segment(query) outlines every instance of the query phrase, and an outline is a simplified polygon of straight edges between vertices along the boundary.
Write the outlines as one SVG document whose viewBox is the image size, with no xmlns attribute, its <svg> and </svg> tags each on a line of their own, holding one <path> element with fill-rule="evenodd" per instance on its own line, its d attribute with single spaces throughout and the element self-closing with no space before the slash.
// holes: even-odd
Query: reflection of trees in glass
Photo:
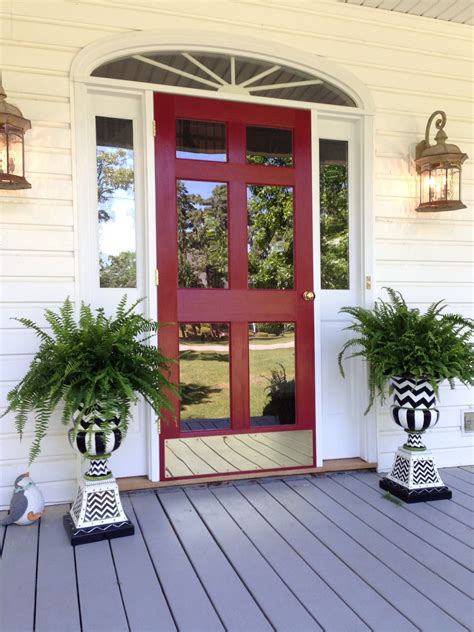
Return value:
<svg viewBox="0 0 474 632">
<path fill-rule="evenodd" d="M 131 162 L 132 152 L 124 149 L 117 149 L 98 147 L 96 156 L 97 166 L 97 186 L 98 212 L 99 222 L 104 221 L 108 221 L 114 217 L 109 207 L 117 191 L 128 191 L 133 190 L 134 178 L 134 174 L 133 167 L 127 165 Z"/>
<path fill-rule="evenodd" d="M 96 154 L 97 172 L 97 187 L 98 217 L 99 223 L 103 223 L 116 220 L 114 209 L 114 199 L 121 197 L 118 192 L 122 191 L 126 193 L 126 198 L 133 196 L 134 184 L 133 151 L 124 149 L 98 146 Z M 131 251 L 123 251 L 115 255 L 110 255 L 106 252 L 100 251 L 100 288 L 125 288 L 136 287 L 136 253 Z"/>
<path fill-rule="evenodd" d="M 100 286 L 103 288 L 132 288 L 136 287 L 136 253 L 131 251 L 124 251 L 116 255 L 111 255 L 107 257 L 101 257 L 100 264 Z"/>
<path fill-rule="evenodd" d="M 276 156 L 268 155 L 264 156 L 252 154 L 247 152 L 246 158 L 248 164 L 258 164 L 272 166 L 292 166 L 292 156 Z"/>
<path fill-rule="evenodd" d="M 258 288 L 264 288 L 285 289 L 293 287 L 293 192 L 291 188 L 279 186 L 265 186 L 249 185 L 248 190 L 248 240 L 249 244 L 248 261 L 249 287 Z"/>
<path fill-rule="evenodd" d="M 349 289 L 348 249 L 349 245 L 348 234 L 348 192 L 347 169 L 346 165 L 326 164 L 321 164 L 320 177 L 320 213 L 321 241 L 321 288 L 326 289 Z"/>
<path fill-rule="evenodd" d="M 227 264 L 227 184 L 217 184 L 213 187 L 210 197 L 204 198 L 196 193 L 190 193 L 184 181 L 179 180 L 177 184 L 178 230 L 179 283 L 180 287 L 196 287 L 219 288 L 226 287 L 228 278 Z"/>
</svg>

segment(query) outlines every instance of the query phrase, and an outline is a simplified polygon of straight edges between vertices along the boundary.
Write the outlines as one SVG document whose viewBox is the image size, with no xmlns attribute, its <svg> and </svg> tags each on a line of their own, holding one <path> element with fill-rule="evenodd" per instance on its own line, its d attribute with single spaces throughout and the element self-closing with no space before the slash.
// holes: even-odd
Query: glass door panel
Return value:
<svg viewBox="0 0 474 632">
<path fill-rule="evenodd" d="M 224 323 L 179 323 L 180 415 L 181 432 L 230 428 L 229 326 Z"/>
<path fill-rule="evenodd" d="M 294 425 L 296 421 L 295 374 L 295 323 L 267 322 L 265 323 L 251 323 L 249 327 L 249 368 L 250 390 L 250 422 L 252 427 L 257 426 Z"/>
<path fill-rule="evenodd" d="M 294 225 L 293 216 L 294 211 L 293 198 L 293 187 L 259 185 L 248 185 L 247 190 L 248 228 L 248 284 L 250 288 L 283 289 L 290 289 L 294 287 L 293 236 Z"/>
<path fill-rule="evenodd" d="M 227 183 L 178 179 L 177 186 L 179 288 L 228 288 L 227 207 Z"/>
<path fill-rule="evenodd" d="M 246 159 L 248 163 L 275 166 L 286 166 L 291 167 L 293 164 L 293 130 L 265 127 L 248 126 L 246 132 Z"/>
<path fill-rule="evenodd" d="M 215 162 L 225 162 L 227 159 L 227 151 L 226 128 L 225 124 L 199 120 L 176 119 L 176 157 L 182 159 L 214 161 Z"/>
<path fill-rule="evenodd" d="M 321 286 L 322 290 L 331 289 L 349 289 L 349 215 L 348 192 L 348 141 L 332 140 L 320 140 L 319 146 L 320 154 L 320 196 Z"/>
</svg>

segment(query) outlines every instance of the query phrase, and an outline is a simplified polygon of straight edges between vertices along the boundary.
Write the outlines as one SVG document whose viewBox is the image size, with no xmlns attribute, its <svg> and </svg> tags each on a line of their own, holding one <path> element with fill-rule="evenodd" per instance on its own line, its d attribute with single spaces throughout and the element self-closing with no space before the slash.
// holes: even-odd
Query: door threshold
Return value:
<svg viewBox="0 0 474 632">
<path fill-rule="evenodd" d="M 116 479 L 119 487 L 122 492 L 176 486 L 217 483 L 227 482 L 237 480 L 253 479 L 310 474 L 321 474 L 333 472 L 341 472 L 361 470 L 375 470 L 378 464 L 367 462 L 360 458 L 344 458 L 342 459 L 331 459 L 322 461 L 324 466 L 293 469 L 274 470 L 265 472 L 229 474 L 220 476 L 204 476 L 196 477 L 180 480 L 175 479 L 167 481 L 151 481 L 145 476 L 125 477 Z"/>
</svg>

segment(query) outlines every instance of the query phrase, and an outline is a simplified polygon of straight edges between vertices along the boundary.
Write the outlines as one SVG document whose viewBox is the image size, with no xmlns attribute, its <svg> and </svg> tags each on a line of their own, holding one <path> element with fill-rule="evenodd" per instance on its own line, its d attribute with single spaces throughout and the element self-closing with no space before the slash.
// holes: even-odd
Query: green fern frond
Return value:
<svg viewBox="0 0 474 632">
<path fill-rule="evenodd" d="M 457 314 L 444 314 L 445 301 L 434 302 L 423 315 L 418 308 L 409 308 L 401 293 L 390 288 L 385 288 L 391 302 L 377 300 L 372 310 L 359 307 L 344 307 L 339 311 L 353 317 L 353 322 L 344 329 L 354 335 L 344 343 L 338 356 L 339 371 L 344 377 L 343 358 L 362 357 L 368 362 L 369 372 L 368 376 L 369 398 L 368 412 L 377 396 L 383 401 L 385 396 L 385 387 L 390 376 L 409 376 L 428 379 L 437 395 L 440 381 L 446 378 L 451 386 L 456 378 L 466 385 L 474 385 L 474 356 L 471 342 L 474 331 L 474 322 Z"/>
<path fill-rule="evenodd" d="M 21 438 L 28 419 L 28 413 L 36 410 L 34 439 L 29 458 L 33 461 L 39 454 L 42 440 L 46 434 L 50 419 L 56 409 L 62 403 L 61 420 L 65 425 L 72 424 L 72 417 L 76 414 L 76 425 L 86 416 L 98 408 L 105 421 L 119 415 L 125 433 L 129 423 L 131 406 L 141 394 L 153 407 L 158 415 L 162 408 L 173 409 L 166 392 L 172 393 L 174 388 L 168 380 L 170 360 L 164 356 L 158 348 L 150 343 L 159 328 L 158 323 L 132 311 L 145 299 L 139 299 L 129 306 L 125 295 L 119 304 L 114 317 L 107 317 L 103 308 L 93 311 L 89 305 L 81 304 L 77 324 L 74 318 L 73 304 L 67 299 L 57 313 L 47 309 L 44 316 L 51 329 L 51 336 L 29 319 L 17 319 L 26 327 L 33 329 L 41 337 L 40 346 L 26 375 L 8 394 L 8 406 L 2 416 L 14 411 L 16 428 Z"/>
</svg>

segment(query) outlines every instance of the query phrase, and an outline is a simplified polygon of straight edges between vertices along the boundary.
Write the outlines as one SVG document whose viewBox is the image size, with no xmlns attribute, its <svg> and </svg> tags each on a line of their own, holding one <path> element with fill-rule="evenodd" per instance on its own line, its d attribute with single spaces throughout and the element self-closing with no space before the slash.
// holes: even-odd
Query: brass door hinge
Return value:
<svg viewBox="0 0 474 632">
<path fill-rule="evenodd" d="M 153 120 L 153 136 L 156 137 L 156 130 L 157 130 L 156 126 L 156 122 L 157 121 Z"/>
<path fill-rule="evenodd" d="M 367 290 L 373 289 L 372 288 L 372 279 L 371 275 L 367 275 L 365 280 L 366 280 L 365 286 Z"/>
<path fill-rule="evenodd" d="M 156 421 L 157 426 L 157 430 L 160 435 L 161 431 L 161 418 L 157 418 Z"/>
<path fill-rule="evenodd" d="M 159 271 L 157 268 L 155 271 L 155 285 L 158 286 L 159 286 Z"/>
</svg>

